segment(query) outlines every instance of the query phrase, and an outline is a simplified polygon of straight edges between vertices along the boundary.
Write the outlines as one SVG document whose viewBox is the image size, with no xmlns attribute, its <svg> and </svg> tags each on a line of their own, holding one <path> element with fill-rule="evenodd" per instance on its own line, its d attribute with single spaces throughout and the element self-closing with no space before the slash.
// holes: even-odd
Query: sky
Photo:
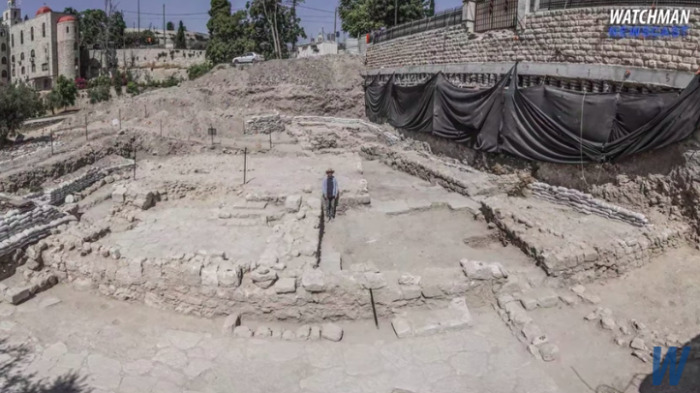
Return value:
<svg viewBox="0 0 700 393">
<path fill-rule="evenodd" d="M 150 24 L 155 28 L 161 29 L 163 24 L 162 11 L 165 4 L 166 21 L 172 21 L 176 26 L 181 19 L 189 31 L 207 32 L 206 24 L 208 20 L 209 0 L 141 0 L 141 28 L 148 28 Z M 335 8 L 338 1 L 328 0 L 306 0 L 299 5 L 297 13 L 301 17 L 302 24 L 308 37 L 315 37 L 322 29 L 327 33 L 334 32 Z M 22 9 L 22 13 L 32 18 L 38 9 L 45 4 L 55 11 L 60 12 L 67 7 L 72 7 L 80 11 L 89 8 L 104 8 L 104 0 L 16 0 L 17 5 Z M 112 0 L 114 5 L 124 12 L 125 19 L 128 27 L 137 27 L 137 20 L 138 0 Z M 436 11 L 461 6 L 463 0 L 436 0 Z M 245 8 L 245 0 L 231 0 L 233 10 Z M 337 30 L 341 30 L 339 18 L 337 20 Z"/>
</svg>

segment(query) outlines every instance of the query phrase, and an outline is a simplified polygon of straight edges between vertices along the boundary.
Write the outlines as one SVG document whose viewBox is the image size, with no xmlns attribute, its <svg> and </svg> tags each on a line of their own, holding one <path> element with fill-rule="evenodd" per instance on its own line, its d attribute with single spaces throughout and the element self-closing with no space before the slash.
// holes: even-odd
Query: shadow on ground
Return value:
<svg viewBox="0 0 700 393">
<path fill-rule="evenodd" d="M 72 372 L 52 380 L 41 379 L 32 373 L 26 374 L 22 371 L 29 361 L 30 351 L 25 345 L 14 345 L 10 344 L 4 339 L 0 339 L 0 392 L 5 393 L 89 393 L 92 391 L 85 383 L 85 378 L 80 376 L 76 373 Z"/>
</svg>

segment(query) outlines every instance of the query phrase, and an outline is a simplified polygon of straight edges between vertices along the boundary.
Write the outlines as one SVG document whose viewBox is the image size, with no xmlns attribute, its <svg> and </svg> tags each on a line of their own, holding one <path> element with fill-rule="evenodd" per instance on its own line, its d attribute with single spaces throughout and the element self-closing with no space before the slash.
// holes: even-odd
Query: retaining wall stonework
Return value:
<svg viewBox="0 0 700 393">
<path fill-rule="evenodd" d="M 637 226 L 644 226 L 649 222 L 644 215 L 613 205 L 597 199 L 590 195 L 579 191 L 562 187 L 552 186 L 545 183 L 536 182 L 529 185 L 533 195 L 554 203 L 570 206 L 575 210 L 585 214 L 595 214 L 607 218 L 619 220 Z"/>
<path fill-rule="evenodd" d="M 279 114 L 271 114 L 267 115 L 253 116 L 246 120 L 245 125 L 245 134 L 270 134 L 274 132 L 285 132 L 285 125 Z"/>
<path fill-rule="evenodd" d="M 131 162 L 102 169 L 97 168 L 93 168 L 89 170 L 84 174 L 79 177 L 69 181 L 64 182 L 54 188 L 47 190 L 44 195 L 44 199 L 51 205 L 61 205 L 65 200 L 66 196 L 82 191 L 98 181 L 104 178 L 110 174 L 120 170 L 129 168 L 133 166 L 133 160 L 130 160 Z"/>
<path fill-rule="evenodd" d="M 11 211 L 4 216 L 0 217 L 0 258 L 10 254 L 16 250 L 37 242 L 50 234 L 51 229 L 75 219 L 75 217 L 66 214 L 49 205 L 44 205 L 27 212 L 21 214 L 16 211 Z"/>
<path fill-rule="evenodd" d="M 372 69 L 409 66 L 413 65 L 519 61 L 545 63 L 605 64 L 685 71 L 696 71 L 700 65 L 699 47 L 700 41 L 700 8 L 692 11 L 688 36 L 683 38 L 653 39 L 628 38 L 620 39 L 608 38 L 610 9 L 601 7 L 550 11 L 543 11 L 527 15 L 523 22 L 524 30 L 516 35 L 513 30 L 493 31 L 481 34 L 469 34 L 463 25 L 434 30 L 388 41 L 370 46 L 367 51 L 367 68 Z"/>
</svg>

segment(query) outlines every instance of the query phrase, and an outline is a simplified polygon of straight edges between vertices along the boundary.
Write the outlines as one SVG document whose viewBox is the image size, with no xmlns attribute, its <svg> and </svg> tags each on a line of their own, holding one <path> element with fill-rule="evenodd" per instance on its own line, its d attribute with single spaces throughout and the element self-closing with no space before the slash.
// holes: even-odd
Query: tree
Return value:
<svg viewBox="0 0 700 393">
<path fill-rule="evenodd" d="M 169 31 L 174 31 L 174 25 L 172 21 L 168 21 L 166 25 L 166 30 Z"/>
<path fill-rule="evenodd" d="M 176 49 L 186 49 L 187 47 L 186 33 L 186 29 L 182 21 L 181 22 L 180 20 L 178 29 L 175 37 L 175 41 L 174 44 Z"/>
<path fill-rule="evenodd" d="M 248 9 L 251 26 L 252 37 L 256 45 L 255 51 L 262 53 L 267 58 L 285 58 L 289 57 L 289 52 L 287 44 L 294 47 L 298 37 L 307 38 L 304 30 L 300 25 L 300 19 L 296 15 L 295 7 L 289 7 L 285 6 L 278 0 L 253 0 Z M 302 2 L 296 0 L 295 4 Z"/>
<path fill-rule="evenodd" d="M 74 105 L 78 94 L 78 90 L 75 81 L 71 80 L 67 78 L 62 75 L 60 75 L 51 93 L 56 93 L 57 99 L 58 107 L 63 108 Z"/>
<path fill-rule="evenodd" d="M 231 14 L 231 3 L 227 0 L 211 0 L 211 7 L 209 12 L 210 18 L 207 24 L 208 29 L 210 33 L 210 40 L 207 46 L 207 58 L 214 64 L 231 62 L 232 58 L 241 54 L 247 51 L 251 51 L 255 49 L 255 43 L 250 35 L 251 31 L 250 24 L 247 18 L 247 10 L 242 10 Z"/>
<path fill-rule="evenodd" d="M 429 4 L 426 13 L 426 17 L 431 17 L 435 15 L 435 0 L 429 0 Z"/>
<path fill-rule="evenodd" d="M 338 11 L 341 21 L 341 26 L 343 30 L 348 32 L 351 36 L 356 37 L 384 27 L 391 27 L 395 25 L 395 10 L 397 11 L 397 23 L 400 24 L 424 18 L 430 11 L 429 0 L 402 0 L 398 6 L 398 10 L 395 9 L 395 0 L 340 0 Z"/>
<path fill-rule="evenodd" d="M 24 121 L 30 118 L 38 116 L 44 113 L 44 106 L 42 100 L 37 92 L 24 84 L 11 84 L 0 86 L 0 146 L 2 145 L 6 137 L 14 134 Z"/>
</svg>

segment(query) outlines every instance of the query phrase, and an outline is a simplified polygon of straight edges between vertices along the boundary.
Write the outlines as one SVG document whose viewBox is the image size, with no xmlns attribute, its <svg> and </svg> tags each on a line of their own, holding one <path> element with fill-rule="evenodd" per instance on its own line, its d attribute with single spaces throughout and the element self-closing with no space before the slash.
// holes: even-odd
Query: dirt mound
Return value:
<svg viewBox="0 0 700 393">
<path fill-rule="evenodd" d="M 89 107 L 90 119 L 111 122 L 120 116 L 126 126 L 159 129 L 161 122 L 166 135 L 179 138 L 201 138 L 207 136 L 207 129 L 212 126 L 229 137 L 243 132 L 245 116 L 275 112 L 291 115 L 318 115 L 348 117 L 364 117 L 364 101 L 360 71 L 362 67 L 360 59 L 355 56 L 339 55 L 305 59 L 275 60 L 248 66 L 218 66 L 210 73 L 194 81 L 183 82 L 180 86 L 152 91 L 133 97 L 126 97 Z M 82 125 L 83 118 L 76 118 L 68 122 Z"/>
</svg>

